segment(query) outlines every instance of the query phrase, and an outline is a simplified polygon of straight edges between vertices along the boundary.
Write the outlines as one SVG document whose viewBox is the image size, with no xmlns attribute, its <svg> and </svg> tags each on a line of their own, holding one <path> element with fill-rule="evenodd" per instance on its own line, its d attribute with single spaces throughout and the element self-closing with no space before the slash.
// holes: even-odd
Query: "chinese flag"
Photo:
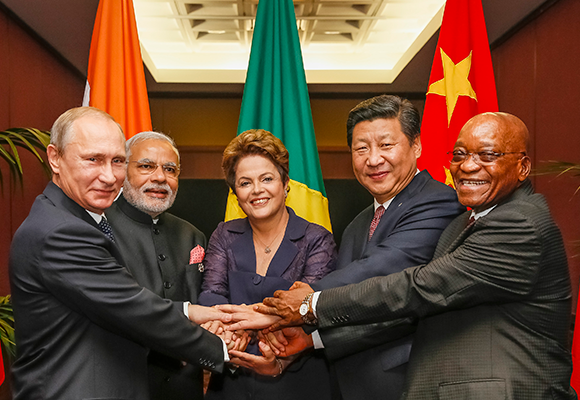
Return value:
<svg viewBox="0 0 580 400">
<path fill-rule="evenodd" d="M 132 0 L 100 0 L 96 17 L 91 43 L 86 87 L 82 106 L 92 106 L 103 110 L 110 114 L 122 126 L 126 139 L 142 131 L 151 130 L 151 121 L 148 97 L 135 17 Z"/>
<path fill-rule="evenodd" d="M 427 169 L 434 178 L 442 182 L 451 183 L 448 171 L 449 159 L 446 153 L 452 150 L 459 132 L 465 123 L 473 116 L 483 112 L 498 111 L 497 98 L 493 70 L 481 0 L 447 0 L 430 77 L 423 118 L 421 137 L 423 151 L 418 163 L 420 169 Z"/>
</svg>

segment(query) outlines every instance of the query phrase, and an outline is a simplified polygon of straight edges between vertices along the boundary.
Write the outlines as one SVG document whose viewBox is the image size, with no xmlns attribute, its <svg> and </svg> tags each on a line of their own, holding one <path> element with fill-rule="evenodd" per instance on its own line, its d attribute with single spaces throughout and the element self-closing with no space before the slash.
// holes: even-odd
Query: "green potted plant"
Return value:
<svg viewBox="0 0 580 400">
<path fill-rule="evenodd" d="M 23 176 L 23 171 L 19 148 L 21 148 L 33 153 L 47 172 L 50 170 L 38 151 L 39 150 L 44 152 L 50 141 L 50 132 L 40 130 L 33 128 L 13 128 L 4 131 L 0 131 L 0 157 L 7 162 L 10 172 L 10 176 L 19 182 L 22 182 Z M 4 177 L 0 168 L 0 187 L 2 186 Z"/>
<path fill-rule="evenodd" d="M 50 133 L 32 128 L 13 128 L 4 131 L 0 131 L 0 158 L 6 161 L 8 167 L 10 179 L 22 184 L 23 180 L 23 170 L 21 156 L 23 150 L 30 152 L 36 157 L 46 172 L 49 173 L 49 168 L 41 155 L 45 150 L 50 141 Z M 10 295 L 5 296 L 0 296 L 0 347 L 5 349 L 9 364 L 15 356 L 16 352 L 16 347 L 14 337 L 14 322 L 13 311 L 10 299 Z M 3 195 L 4 173 L 0 167 L 0 190 Z"/>
</svg>

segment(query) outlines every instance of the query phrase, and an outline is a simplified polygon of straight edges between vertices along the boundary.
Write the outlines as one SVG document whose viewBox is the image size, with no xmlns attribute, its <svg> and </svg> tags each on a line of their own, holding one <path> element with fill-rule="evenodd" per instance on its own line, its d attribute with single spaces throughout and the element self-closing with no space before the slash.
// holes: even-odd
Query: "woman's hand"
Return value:
<svg viewBox="0 0 580 400">
<path fill-rule="evenodd" d="M 263 314 L 254 310 L 262 303 L 258 303 L 253 305 L 236 305 L 226 304 L 215 306 L 217 310 L 231 315 L 232 324 L 228 325 L 226 329 L 230 330 L 245 329 L 263 329 L 267 328 L 281 320 L 281 318 L 275 315 Z"/>
</svg>

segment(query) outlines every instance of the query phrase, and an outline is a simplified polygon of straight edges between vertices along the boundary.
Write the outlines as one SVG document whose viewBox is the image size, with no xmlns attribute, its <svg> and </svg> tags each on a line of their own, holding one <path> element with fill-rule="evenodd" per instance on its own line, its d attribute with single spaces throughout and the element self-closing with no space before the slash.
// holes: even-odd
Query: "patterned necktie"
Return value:
<svg viewBox="0 0 580 400">
<path fill-rule="evenodd" d="M 385 208 L 381 205 L 375 211 L 375 213 L 370 225 L 369 234 L 368 240 L 370 241 L 379 223 L 381 218 L 385 212 Z"/>
<path fill-rule="evenodd" d="M 115 240 L 112 229 L 105 217 L 102 217 L 100 222 L 98 225 L 102 232 L 113 242 L 115 242 Z"/>
<path fill-rule="evenodd" d="M 476 219 L 472 216 L 471 216 L 468 221 L 468 223 L 466 227 L 470 227 L 471 226 L 475 223 Z"/>
</svg>

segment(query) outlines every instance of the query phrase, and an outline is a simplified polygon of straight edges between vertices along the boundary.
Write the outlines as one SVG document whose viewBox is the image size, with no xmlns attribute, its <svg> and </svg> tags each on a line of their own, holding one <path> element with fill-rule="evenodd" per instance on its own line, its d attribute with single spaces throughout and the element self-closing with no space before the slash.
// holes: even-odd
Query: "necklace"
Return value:
<svg viewBox="0 0 580 400">
<path fill-rule="evenodd" d="M 268 255 L 271 251 L 270 247 L 276 240 L 280 235 L 281 233 L 280 231 L 270 243 L 269 245 L 265 245 L 265 243 L 256 235 L 253 236 L 258 240 L 258 241 L 261 244 L 265 246 L 264 251 Z"/>
</svg>

